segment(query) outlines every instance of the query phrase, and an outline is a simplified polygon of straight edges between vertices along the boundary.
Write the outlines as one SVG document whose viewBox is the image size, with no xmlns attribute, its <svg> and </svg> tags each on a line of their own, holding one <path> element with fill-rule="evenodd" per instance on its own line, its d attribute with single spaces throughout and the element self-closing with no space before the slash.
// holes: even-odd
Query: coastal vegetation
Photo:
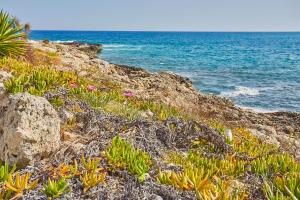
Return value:
<svg viewBox="0 0 300 200">
<path fill-rule="evenodd" d="M 18 56 L 24 54 L 26 50 L 25 46 L 25 42 L 24 39 L 26 35 L 23 31 L 23 27 L 18 27 L 16 23 L 16 19 L 12 17 L 7 13 L 2 10 L 0 12 L 0 55 L 1 57 L 8 56 Z"/>
<path fill-rule="evenodd" d="M 48 181 L 48 185 L 44 185 L 44 187 L 43 192 L 50 198 L 48 199 L 57 198 L 59 197 L 68 191 L 66 189 L 68 185 L 66 181 L 62 178 L 61 177 L 58 181 L 52 180 L 49 177 Z"/>
<path fill-rule="evenodd" d="M 264 180 L 263 190 L 267 198 L 271 199 L 276 196 L 295 199 L 299 197 L 299 178 L 300 166 L 291 155 L 280 152 L 276 146 L 265 144 L 243 128 L 235 128 L 233 132 L 234 138 L 231 145 L 234 153 L 229 153 L 222 156 L 217 155 L 216 147 L 201 139 L 192 141 L 193 147 L 186 155 L 179 152 L 170 152 L 164 162 L 176 164 L 182 171 L 169 171 L 159 170 L 158 174 L 153 176 L 162 184 L 167 184 L 184 191 L 195 191 L 199 199 L 245 199 L 250 194 L 245 187 L 238 184 L 239 180 L 244 177 L 247 172 Z M 14 77 L 4 83 L 6 88 L 12 94 L 26 91 L 33 95 L 43 96 L 48 92 L 56 93 L 62 89 L 67 89 L 69 98 L 74 98 L 82 100 L 95 109 L 125 117 L 130 120 L 137 119 L 142 111 L 149 110 L 155 114 L 152 120 L 165 120 L 171 116 L 175 117 L 180 115 L 176 108 L 171 108 L 162 104 L 157 104 L 147 101 L 143 101 L 126 96 L 117 89 L 110 92 L 102 92 L 97 89 L 99 85 L 95 82 L 79 78 L 76 73 L 68 71 L 59 71 L 49 66 L 53 63 L 46 63 L 52 58 L 57 61 L 58 56 L 46 53 L 47 61 L 41 65 L 34 65 L 30 63 L 7 57 L 1 59 L 1 69 L 13 73 Z M 79 171 L 77 161 L 72 164 L 63 164 L 50 170 L 53 178 L 48 180 L 48 185 L 44 187 L 44 193 L 51 198 L 59 197 L 65 193 L 66 187 L 66 179 L 78 177 L 84 187 L 84 192 L 97 185 L 105 182 L 106 171 L 112 170 L 125 169 L 138 178 L 141 182 L 145 180 L 145 176 L 153 165 L 150 155 L 143 151 L 137 150 L 128 142 L 116 135 L 103 158 L 112 166 L 105 169 L 100 166 L 100 158 L 82 158 L 83 170 Z M 22 195 L 25 191 L 33 189 L 37 182 L 32 183 L 28 182 L 30 174 L 21 177 L 17 174 L 15 182 L 12 178 L 14 170 L 8 170 L 8 165 L 3 165 L 0 175 L 3 182 L 3 191 L 18 196 Z M 64 106 L 64 97 L 56 96 L 51 102 L 55 106 L 60 107 Z M 225 136 L 226 127 L 221 127 L 220 124 L 210 123 L 218 129 L 221 135 Z M 18 182 L 23 182 L 19 186 Z M 206 156 L 210 154 L 215 156 Z"/>
<path fill-rule="evenodd" d="M 138 180 L 142 182 L 143 181 L 145 180 L 145 175 L 150 169 L 152 165 L 151 159 L 150 155 L 146 152 L 143 152 L 139 150 L 134 149 L 131 144 L 126 141 L 122 139 L 117 135 L 117 136 L 113 138 L 111 147 L 108 150 L 107 156 L 109 163 L 111 163 L 114 167 L 121 168 L 127 168 L 131 174 L 138 176 Z"/>
<path fill-rule="evenodd" d="M 300 163 L 290 154 L 283 151 L 276 145 L 266 143 L 255 136 L 246 128 L 239 125 L 235 127 L 228 127 L 215 120 L 200 120 L 183 111 L 179 108 L 150 100 L 137 98 L 133 92 L 124 88 L 110 80 L 101 81 L 80 76 L 78 72 L 65 65 L 58 53 L 33 49 L 30 54 L 25 54 L 24 30 L 15 26 L 15 18 L 10 18 L 7 13 L 1 12 L 0 17 L 0 69 L 13 75 L 4 82 L 5 89 L 12 95 L 27 92 L 32 95 L 47 98 L 57 111 L 67 110 L 77 114 L 73 119 L 69 119 L 62 125 L 61 132 L 75 132 L 79 129 L 85 131 L 86 126 L 81 125 L 76 117 L 84 113 L 102 113 L 106 116 L 111 116 L 121 122 L 122 126 L 118 127 L 113 125 L 113 120 L 111 127 L 102 127 L 101 131 L 113 135 L 105 146 L 96 143 L 97 150 L 102 152 L 95 154 L 88 154 L 84 152 L 74 152 L 82 159 L 75 159 L 71 162 L 60 162 L 55 164 L 51 161 L 39 172 L 27 172 L 14 166 L 10 168 L 6 162 L 0 166 L 0 199 L 17 199 L 35 190 L 41 192 L 50 199 L 62 197 L 78 190 L 85 194 L 97 187 L 110 187 L 109 182 L 114 178 L 119 181 L 125 177 L 124 173 L 128 172 L 129 180 L 137 180 L 136 185 L 142 185 L 148 183 L 162 185 L 186 193 L 191 192 L 197 199 L 244 199 L 260 197 L 271 200 L 278 199 L 300 199 Z M 157 130 L 157 136 L 162 131 L 161 141 L 146 141 L 145 145 L 141 145 L 140 141 L 145 141 L 143 137 L 129 137 L 128 130 L 138 127 L 141 132 L 142 126 L 151 123 L 161 128 Z M 182 148 L 178 147 L 175 143 L 181 143 L 178 134 L 184 133 L 180 127 L 188 127 L 190 122 L 194 124 L 189 134 L 197 134 L 195 138 L 188 140 L 187 145 Z M 154 150 L 148 146 L 151 142 L 158 145 L 164 142 L 171 138 L 164 151 L 153 153 Z M 166 123 L 171 119 L 176 119 L 180 123 Z M 93 139 L 90 143 L 100 140 L 91 134 Z M 211 134 L 211 138 L 197 133 Z M 74 189 L 76 184 L 80 185 L 79 189 Z M 93 121 L 89 114 L 88 121 Z M 33 173 L 40 175 L 32 177 Z"/>
</svg>

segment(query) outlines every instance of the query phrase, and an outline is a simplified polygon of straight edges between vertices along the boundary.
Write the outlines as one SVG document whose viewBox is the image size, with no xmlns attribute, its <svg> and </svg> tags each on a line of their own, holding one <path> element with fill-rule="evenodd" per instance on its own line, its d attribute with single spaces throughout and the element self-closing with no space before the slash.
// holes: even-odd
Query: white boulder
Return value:
<svg viewBox="0 0 300 200">
<path fill-rule="evenodd" d="M 0 160 L 4 161 L 10 164 L 16 163 L 19 167 L 23 167 L 27 165 L 31 165 L 35 162 L 45 157 L 58 148 L 60 144 L 60 119 L 50 103 L 44 98 L 31 95 L 27 93 L 21 93 L 7 97 L 6 103 L 0 103 Z"/>
</svg>

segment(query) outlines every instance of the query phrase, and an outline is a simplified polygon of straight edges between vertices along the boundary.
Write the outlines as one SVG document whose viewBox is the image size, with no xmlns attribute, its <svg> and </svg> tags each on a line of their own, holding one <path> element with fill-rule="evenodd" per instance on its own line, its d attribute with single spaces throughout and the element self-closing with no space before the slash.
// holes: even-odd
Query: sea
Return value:
<svg viewBox="0 0 300 200">
<path fill-rule="evenodd" d="M 42 40 L 47 39 L 51 41 L 62 42 L 71 42 L 76 41 L 90 43 L 98 43 L 103 44 L 103 50 L 98 56 L 103 59 L 116 64 L 122 64 L 144 68 L 151 72 L 168 71 L 172 71 L 190 79 L 196 88 L 202 92 L 228 98 L 235 102 L 238 106 L 255 110 L 261 112 L 287 111 L 300 112 L 300 32 L 286 32 L 282 33 L 278 32 L 265 33 L 261 32 L 140 32 L 108 31 L 38 31 L 36 30 L 31 32 L 30 37 L 33 40 Z"/>
</svg>

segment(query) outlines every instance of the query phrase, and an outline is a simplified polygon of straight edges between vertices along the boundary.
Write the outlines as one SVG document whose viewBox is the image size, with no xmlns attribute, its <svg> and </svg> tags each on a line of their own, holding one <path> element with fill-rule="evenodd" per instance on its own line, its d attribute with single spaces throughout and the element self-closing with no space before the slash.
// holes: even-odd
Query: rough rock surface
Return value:
<svg viewBox="0 0 300 200">
<path fill-rule="evenodd" d="M 108 62 L 97 58 L 93 58 L 82 51 L 75 46 L 54 43 L 44 44 L 40 42 L 32 42 L 33 46 L 40 49 L 53 51 L 58 53 L 61 57 L 64 64 L 70 66 L 71 70 L 76 70 L 80 76 L 97 78 L 103 80 L 108 80 L 121 85 L 125 88 L 132 91 L 138 98 L 156 101 L 160 101 L 164 103 L 181 109 L 188 113 L 201 119 L 220 121 L 230 127 L 235 127 L 239 126 L 251 129 L 254 134 L 266 141 L 280 145 L 284 149 L 295 155 L 300 160 L 300 113 L 285 112 L 265 113 L 258 113 L 253 111 L 240 108 L 234 105 L 234 103 L 228 99 L 212 95 L 205 95 L 194 88 L 191 81 L 173 73 L 166 72 L 150 73 L 143 69 L 127 66 L 108 63 Z"/>
<path fill-rule="evenodd" d="M 1 100 L 0 105 L 0 159 L 9 163 L 12 164 L 16 163 L 20 167 L 34 164 L 34 162 L 41 159 L 58 148 L 60 143 L 60 120 L 56 112 L 48 101 L 41 97 L 33 96 L 27 93 L 20 93 L 15 95 L 10 96 L 5 100 Z"/>
<path fill-rule="evenodd" d="M 6 93 L 6 92 L 4 84 L 0 82 L 0 101 L 2 101 L 2 97 L 3 99 L 5 95 Z M 0 102 L 0 104 L 1 104 L 1 103 Z"/>
<path fill-rule="evenodd" d="M 1 70 L 0 71 L 0 84 L 2 81 L 2 83 L 11 78 L 13 76 L 11 74 L 5 71 Z"/>
<path fill-rule="evenodd" d="M 79 50 L 84 52 L 90 56 L 90 58 L 95 58 L 97 54 L 101 52 L 102 48 L 102 45 L 100 44 L 86 44 L 78 42 L 72 42 L 70 43 L 64 43 L 62 44 L 67 45 L 75 47 Z"/>
<path fill-rule="evenodd" d="M 8 98 L 8 95 L 4 85 L 4 82 L 8 80 L 13 77 L 10 73 L 6 72 L 7 71 L 0 70 L 0 107 L 6 103 Z"/>
</svg>

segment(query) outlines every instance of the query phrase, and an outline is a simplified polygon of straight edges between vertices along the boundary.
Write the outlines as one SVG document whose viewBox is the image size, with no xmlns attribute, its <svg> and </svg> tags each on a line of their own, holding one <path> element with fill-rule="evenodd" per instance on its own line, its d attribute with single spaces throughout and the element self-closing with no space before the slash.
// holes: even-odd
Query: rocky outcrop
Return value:
<svg viewBox="0 0 300 200">
<path fill-rule="evenodd" d="M 294 154 L 300 159 L 300 113 L 283 112 L 269 113 L 258 113 L 251 110 L 246 110 L 235 106 L 233 102 L 228 99 L 219 97 L 214 95 L 205 95 L 194 88 L 190 80 L 169 72 L 165 72 L 151 73 L 141 68 L 131 67 L 122 65 L 112 64 L 97 58 L 92 58 L 75 45 L 67 45 L 54 43 L 50 43 L 46 45 L 36 42 L 32 45 L 36 48 L 58 52 L 63 62 L 67 66 L 71 66 L 72 70 L 76 70 L 80 76 L 88 78 L 107 80 L 121 85 L 124 89 L 132 91 L 137 98 L 145 99 L 163 103 L 176 107 L 195 118 L 202 120 L 213 120 L 221 122 L 229 127 L 245 127 L 252 130 L 252 132 L 265 141 L 272 142 L 281 146 L 287 151 Z"/>
<path fill-rule="evenodd" d="M 20 94 L 13 95 L 1 100 L 0 107 L 0 159 L 10 164 L 16 163 L 19 167 L 33 164 L 58 148 L 60 143 L 60 120 L 56 112 L 48 101 L 41 97 L 33 96 L 27 93 L 18 93 Z"/>
<path fill-rule="evenodd" d="M 81 51 L 85 52 L 90 58 L 94 58 L 96 57 L 98 53 L 100 53 L 102 49 L 102 45 L 100 44 L 89 44 L 78 42 L 73 42 L 69 43 L 62 43 L 62 44 L 74 47 Z"/>
</svg>

